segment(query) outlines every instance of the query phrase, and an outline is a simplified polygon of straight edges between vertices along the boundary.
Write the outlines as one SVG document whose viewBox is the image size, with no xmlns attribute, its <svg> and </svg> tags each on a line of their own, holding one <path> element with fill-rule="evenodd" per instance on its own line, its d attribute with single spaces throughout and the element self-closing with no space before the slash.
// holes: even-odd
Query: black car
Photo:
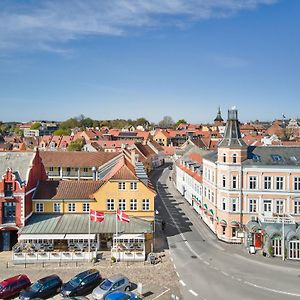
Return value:
<svg viewBox="0 0 300 300">
<path fill-rule="evenodd" d="M 28 288 L 26 290 L 22 290 L 20 293 L 20 299 L 23 300 L 28 300 L 36 298 L 46 299 L 54 296 L 59 293 L 62 285 L 62 280 L 56 275 L 51 275 L 40 279 L 34 283 Z"/>
<path fill-rule="evenodd" d="M 86 295 L 92 292 L 92 290 L 102 282 L 102 278 L 98 270 L 94 269 L 89 269 L 91 270 L 88 270 L 78 274 L 74 277 L 68 282 L 64 284 L 61 290 L 61 293 L 63 297 L 67 297 L 78 296 Z"/>
</svg>

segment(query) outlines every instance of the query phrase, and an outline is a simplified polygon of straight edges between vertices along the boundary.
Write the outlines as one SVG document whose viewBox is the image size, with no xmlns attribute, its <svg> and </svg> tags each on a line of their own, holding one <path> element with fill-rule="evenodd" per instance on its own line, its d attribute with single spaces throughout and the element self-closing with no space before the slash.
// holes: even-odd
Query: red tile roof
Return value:
<svg viewBox="0 0 300 300">
<path fill-rule="evenodd" d="M 38 199 L 61 200 L 65 199 L 66 200 L 89 199 L 93 198 L 93 194 L 103 185 L 103 181 L 82 181 L 74 180 L 69 181 L 61 180 L 59 181 L 41 181 L 38 186 L 33 198 L 34 199 Z"/>
<path fill-rule="evenodd" d="M 119 155 L 121 154 L 117 153 L 95 152 L 67 152 L 45 151 L 41 151 L 40 153 L 43 163 L 45 167 L 98 167 L 104 164 Z"/>
</svg>

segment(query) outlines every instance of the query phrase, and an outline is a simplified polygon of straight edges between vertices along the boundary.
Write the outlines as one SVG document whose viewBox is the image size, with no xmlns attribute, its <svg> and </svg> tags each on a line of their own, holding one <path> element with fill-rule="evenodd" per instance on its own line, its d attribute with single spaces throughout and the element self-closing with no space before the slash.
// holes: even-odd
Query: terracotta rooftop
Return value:
<svg viewBox="0 0 300 300">
<path fill-rule="evenodd" d="M 61 180 L 59 181 L 41 181 L 38 186 L 36 191 L 34 194 L 33 199 L 50 199 L 54 200 L 73 199 L 71 200 L 80 199 L 88 199 L 92 198 L 93 193 L 94 193 L 102 186 L 103 182 L 101 181 L 69 181 Z"/>
<path fill-rule="evenodd" d="M 94 152 L 64 152 L 48 151 L 39 152 L 42 159 L 43 163 L 45 167 L 97 167 L 101 166 L 114 158 L 120 154 L 118 153 Z"/>
</svg>

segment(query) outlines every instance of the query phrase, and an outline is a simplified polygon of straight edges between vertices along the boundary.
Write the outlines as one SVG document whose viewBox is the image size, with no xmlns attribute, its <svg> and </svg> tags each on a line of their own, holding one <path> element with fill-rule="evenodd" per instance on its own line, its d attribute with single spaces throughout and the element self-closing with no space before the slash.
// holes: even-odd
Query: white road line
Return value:
<svg viewBox="0 0 300 300">
<path fill-rule="evenodd" d="M 279 290 L 277 290 L 261 286 L 255 284 L 247 281 L 244 281 L 245 284 L 261 289 L 272 292 L 286 295 L 300 297 L 300 294 L 287 292 Z"/>
<path fill-rule="evenodd" d="M 223 271 L 221 273 L 226 276 L 230 276 L 229 275 L 227 272 Z"/>
<path fill-rule="evenodd" d="M 180 277 L 179 273 L 176 271 L 177 276 Z"/>
<path fill-rule="evenodd" d="M 169 291 L 170 291 L 170 289 L 166 289 L 166 290 L 151 300 L 159 299 L 158 298 L 160 297 Z"/>
<path fill-rule="evenodd" d="M 186 284 L 181 280 L 179 280 L 179 281 L 182 286 L 186 286 Z"/>
<path fill-rule="evenodd" d="M 176 265 L 174 263 L 173 266 L 174 264 L 174 269 L 176 269 Z"/>
<path fill-rule="evenodd" d="M 197 297 L 198 295 L 196 292 L 190 289 L 189 292 L 193 295 Z"/>
<path fill-rule="evenodd" d="M 207 265 L 210 265 L 210 263 L 206 261 L 203 262 Z"/>
</svg>

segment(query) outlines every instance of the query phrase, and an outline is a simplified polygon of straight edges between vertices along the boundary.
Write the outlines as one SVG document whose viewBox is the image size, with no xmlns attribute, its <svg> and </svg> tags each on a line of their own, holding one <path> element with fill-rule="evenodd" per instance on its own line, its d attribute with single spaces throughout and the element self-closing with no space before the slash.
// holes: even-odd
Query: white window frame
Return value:
<svg viewBox="0 0 300 300">
<path fill-rule="evenodd" d="M 133 211 L 137 211 L 137 199 L 130 199 L 130 210 Z"/>
<path fill-rule="evenodd" d="M 257 199 L 249 199 L 249 213 L 257 213 L 257 207 L 258 209 L 257 205 L 257 201 L 258 203 Z"/>
<path fill-rule="evenodd" d="M 293 190 L 296 191 L 300 191 L 300 177 L 296 176 L 298 177 L 294 177 L 293 180 Z"/>
<path fill-rule="evenodd" d="M 293 211 L 295 215 L 300 215 L 300 199 L 295 199 L 294 202 L 294 211 Z"/>
<path fill-rule="evenodd" d="M 39 212 L 44 212 L 44 203 L 40 202 L 36 203 L 36 212 L 41 213 Z"/>
<path fill-rule="evenodd" d="M 82 208 L 83 212 L 89 212 L 90 210 L 90 203 L 83 203 L 83 204 Z"/>
<path fill-rule="evenodd" d="M 278 214 L 284 213 L 284 200 L 282 199 L 276 199 L 275 202 L 275 213 L 279 213 Z"/>
<path fill-rule="evenodd" d="M 272 177 L 270 176 L 264 176 L 264 190 L 271 190 L 272 188 Z"/>
<path fill-rule="evenodd" d="M 53 203 L 53 212 L 61 212 L 61 203 Z M 59 209 L 57 209 L 58 206 Z"/>
<path fill-rule="evenodd" d="M 257 188 L 257 176 L 249 176 L 249 190 L 256 190 Z"/>
<path fill-rule="evenodd" d="M 72 202 L 74 203 L 68 203 L 68 212 L 76 212 L 76 203 Z"/>
<path fill-rule="evenodd" d="M 125 191 L 126 189 L 126 182 L 125 181 L 122 181 L 118 182 L 118 187 L 120 191 Z"/>
<path fill-rule="evenodd" d="M 238 188 L 237 181 L 237 177 L 238 176 L 234 175 L 232 177 L 232 189 L 237 189 Z"/>
<path fill-rule="evenodd" d="M 272 200 L 270 199 L 264 199 L 262 205 L 263 203 L 263 212 L 272 212 Z M 265 209 L 267 206 L 268 210 Z"/>
<path fill-rule="evenodd" d="M 125 211 L 126 209 L 126 199 L 119 199 L 118 202 L 118 209 L 122 211 Z"/>
<path fill-rule="evenodd" d="M 148 199 L 143 199 L 142 202 L 142 210 L 145 211 L 149 211 L 150 209 L 150 200 Z"/>
<path fill-rule="evenodd" d="M 131 190 L 133 191 L 137 190 L 137 182 L 135 181 L 133 182 L 131 182 L 130 185 Z"/>
<path fill-rule="evenodd" d="M 107 199 L 106 203 L 107 207 L 107 210 L 110 211 L 114 211 L 115 209 L 115 204 L 114 199 Z"/>
<path fill-rule="evenodd" d="M 284 177 L 282 176 L 277 176 L 275 180 L 276 186 L 276 190 L 284 190 Z"/>
</svg>

